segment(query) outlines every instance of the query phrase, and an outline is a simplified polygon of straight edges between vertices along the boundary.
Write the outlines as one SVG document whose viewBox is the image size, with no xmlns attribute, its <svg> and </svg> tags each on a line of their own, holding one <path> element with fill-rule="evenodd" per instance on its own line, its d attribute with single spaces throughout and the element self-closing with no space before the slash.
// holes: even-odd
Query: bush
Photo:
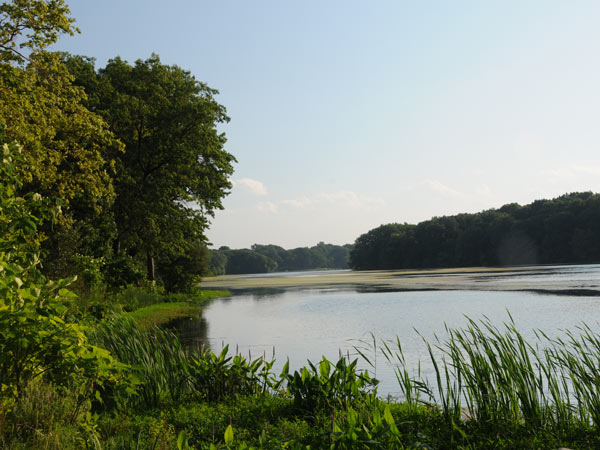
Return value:
<svg viewBox="0 0 600 450">
<path fill-rule="evenodd" d="M 200 281 L 201 275 L 208 272 L 209 251 L 204 244 L 198 243 L 192 243 L 186 250 L 184 254 L 162 256 L 159 261 L 159 275 L 167 292 L 190 292 Z"/>
<path fill-rule="evenodd" d="M 367 372 L 361 373 L 356 372 L 357 359 L 349 363 L 342 356 L 335 365 L 323 357 L 318 366 L 308 361 L 308 368 L 304 367 L 299 371 L 295 371 L 292 375 L 288 371 L 288 364 L 285 365 L 281 376 L 287 383 L 287 390 L 293 397 L 295 406 L 301 411 L 310 412 L 317 410 L 345 408 L 369 398 L 375 398 L 377 381 L 371 378 Z"/>
<path fill-rule="evenodd" d="M 78 423 L 84 421 L 88 408 L 78 405 L 77 394 L 68 390 L 58 388 L 51 384 L 43 383 L 38 381 L 29 384 L 24 390 L 21 397 L 16 401 L 11 412 L 0 410 L 0 448 L 19 448 L 72 449 L 81 448 L 81 440 L 85 438 L 85 434 Z"/>
<path fill-rule="evenodd" d="M 102 269 L 104 278 L 108 288 L 113 291 L 116 291 L 129 285 L 139 284 L 138 283 L 145 279 L 145 274 L 142 268 L 129 256 L 120 254 L 116 256 L 107 262 Z"/>
<path fill-rule="evenodd" d="M 21 197 L 16 196 L 21 184 L 16 176 L 16 162 L 21 159 L 20 148 L 16 143 L 6 144 L 2 148 L 2 157 L 0 168 L 0 271 L 0 410 L 11 410 L 31 382 L 42 377 L 60 387 L 77 385 L 84 386 L 85 396 L 90 397 L 94 395 L 98 386 L 116 382 L 120 378 L 122 366 L 116 363 L 107 351 L 89 344 L 82 326 L 69 320 L 69 309 L 75 295 L 66 288 L 73 280 L 48 281 L 39 270 L 40 261 L 39 252 L 41 238 L 37 228 L 43 220 L 51 220 L 61 211 L 35 193 L 29 193 Z"/>
</svg>

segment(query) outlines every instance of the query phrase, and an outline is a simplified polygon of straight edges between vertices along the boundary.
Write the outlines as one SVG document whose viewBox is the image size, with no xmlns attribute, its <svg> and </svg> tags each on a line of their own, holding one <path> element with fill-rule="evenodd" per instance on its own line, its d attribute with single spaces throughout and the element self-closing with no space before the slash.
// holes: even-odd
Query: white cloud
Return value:
<svg viewBox="0 0 600 450">
<path fill-rule="evenodd" d="M 464 196 L 463 194 L 456 190 L 436 180 L 426 179 L 422 184 L 426 187 L 442 195 L 442 196 L 455 198 Z"/>
<path fill-rule="evenodd" d="M 267 196 L 268 192 L 265 185 L 260 181 L 249 178 L 243 178 L 238 180 L 230 179 L 231 182 L 234 187 L 238 186 L 242 187 L 246 191 L 258 196 Z"/>
<path fill-rule="evenodd" d="M 386 203 L 382 198 L 370 197 L 365 195 L 361 195 L 349 190 L 342 190 L 331 193 L 320 193 L 315 197 L 320 200 L 330 204 L 340 204 L 355 208 L 369 208 L 382 206 Z"/>
<path fill-rule="evenodd" d="M 592 175 L 596 176 L 600 176 L 600 167 L 574 165 L 573 167 L 572 165 L 572 170 L 577 173 L 589 174 Z"/>
<path fill-rule="evenodd" d="M 304 196 L 294 199 L 283 200 L 279 204 L 296 209 L 303 209 L 309 206 L 318 207 L 329 207 L 336 206 L 349 207 L 355 209 L 369 209 L 384 206 L 385 202 L 382 198 L 370 197 L 365 195 L 361 195 L 349 190 L 342 190 L 334 192 L 327 192 L 316 194 L 310 197 Z"/>
<path fill-rule="evenodd" d="M 566 168 L 562 168 L 558 169 L 548 170 L 543 172 L 545 176 L 548 176 L 555 179 L 560 179 L 573 178 L 574 174 L 570 169 Z"/>
<path fill-rule="evenodd" d="M 264 201 L 266 202 L 261 202 L 257 204 L 256 209 L 261 212 L 266 213 L 276 213 L 278 212 L 278 208 L 276 204 L 270 201 Z"/>
<path fill-rule="evenodd" d="M 304 208 L 310 205 L 314 202 L 312 200 L 305 196 L 304 196 L 297 199 L 285 200 L 281 201 L 281 204 L 284 205 L 299 209 Z"/>
<path fill-rule="evenodd" d="M 589 175 L 596 176 L 600 176 L 600 167 L 596 166 L 570 165 L 572 166 L 563 167 L 556 169 L 544 171 L 544 175 L 552 178 L 558 180 L 573 179 L 582 176 Z"/>
</svg>

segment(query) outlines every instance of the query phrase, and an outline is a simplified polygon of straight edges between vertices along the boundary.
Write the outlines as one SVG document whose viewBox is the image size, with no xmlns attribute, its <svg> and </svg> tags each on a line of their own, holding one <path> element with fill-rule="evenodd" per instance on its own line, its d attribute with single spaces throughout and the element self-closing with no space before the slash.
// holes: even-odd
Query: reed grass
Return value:
<svg viewBox="0 0 600 450">
<path fill-rule="evenodd" d="M 477 321 L 469 319 L 465 327 L 447 330 L 447 338 L 424 341 L 435 376 L 430 380 L 423 377 L 419 367 L 409 367 L 400 342 L 379 342 L 371 335 L 371 350 L 366 341 L 358 353 L 377 371 L 377 356 L 381 354 L 395 366 L 397 380 L 404 396 L 401 402 L 388 402 L 376 397 L 376 379 L 357 369 L 357 361 L 341 356 L 337 363 L 324 360 L 291 373 L 287 364 L 280 376 L 272 373 L 273 361 L 247 360 L 240 355 L 229 355 L 227 346 L 219 353 L 186 350 L 171 332 L 157 328 L 142 330 L 128 315 L 115 315 L 107 318 L 92 331 L 92 341 L 106 348 L 120 361 L 127 364 L 140 380 L 135 392 L 127 397 L 113 422 L 104 416 L 102 429 L 106 448 L 135 448 L 141 441 L 153 446 L 162 438 L 166 449 L 178 433 L 187 432 L 196 448 L 206 448 L 209 442 L 218 442 L 227 427 L 232 426 L 237 436 L 263 448 L 325 448 L 362 448 L 556 448 L 562 446 L 574 448 L 598 448 L 598 425 L 600 421 L 600 336 L 586 324 L 553 338 L 540 330 L 529 343 L 511 320 L 498 327 L 487 320 Z"/>
<path fill-rule="evenodd" d="M 381 343 L 382 353 L 389 363 L 393 364 L 397 379 L 403 395 L 403 401 L 410 405 L 426 405 L 438 407 L 447 423 L 452 426 L 461 422 L 490 423 L 504 423 L 534 429 L 563 430 L 574 429 L 598 429 L 600 422 L 600 336 L 584 324 L 576 331 L 564 331 L 562 337 L 552 338 L 542 331 L 537 331 L 535 342 L 527 342 L 509 315 L 509 320 L 499 328 L 486 319 L 479 321 L 469 319 L 465 328 L 447 329 L 447 338 L 443 341 L 437 339 L 433 344 L 424 340 L 436 379 L 432 382 L 420 376 L 420 370 L 415 377 L 407 366 L 400 341 Z"/>
<path fill-rule="evenodd" d="M 175 334 L 168 330 L 157 327 L 141 328 L 129 315 L 115 314 L 105 320 L 91 331 L 93 341 L 109 351 L 119 361 L 129 365 L 138 379 L 137 394 L 128 399 L 133 406 L 155 408 L 166 402 L 177 403 L 185 396 L 201 400 L 218 401 L 230 396 L 263 394 L 271 390 L 276 390 L 281 384 L 272 372 L 273 361 L 268 361 L 261 357 L 251 361 L 238 354 L 230 356 L 226 345 L 218 355 L 201 349 L 188 350 L 184 348 Z"/>
<path fill-rule="evenodd" d="M 166 398 L 177 402 L 186 390 L 188 374 L 187 354 L 176 336 L 169 331 L 156 327 L 149 331 L 140 329 L 131 318 L 124 315 L 115 315 L 106 319 L 93 330 L 93 340 L 99 345 L 109 350 L 113 356 L 122 362 L 131 365 L 133 370 L 139 379 L 139 383 L 136 396 L 131 396 L 130 400 L 137 406 L 156 407 Z"/>
</svg>

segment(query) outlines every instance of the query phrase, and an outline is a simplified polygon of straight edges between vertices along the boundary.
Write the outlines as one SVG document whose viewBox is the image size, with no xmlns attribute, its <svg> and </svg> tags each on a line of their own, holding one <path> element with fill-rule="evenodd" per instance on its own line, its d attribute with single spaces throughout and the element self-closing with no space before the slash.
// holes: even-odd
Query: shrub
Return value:
<svg viewBox="0 0 600 450">
<path fill-rule="evenodd" d="M 287 389 L 294 399 L 294 403 L 298 409 L 308 412 L 326 409 L 346 408 L 359 401 L 375 397 L 377 380 L 370 378 L 368 372 L 360 373 L 356 372 L 357 359 L 349 363 L 342 356 L 335 365 L 323 357 L 318 367 L 308 360 L 308 365 L 290 375 L 288 362 L 285 365 L 281 376 L 287 383 Z"/>
<path fill-rule="evenodd" d="M 41 237 L 37 230 L 42 220 L 51 220 L 61 210 L 34 192 L 20 197 L 16 195 L 21 184 L 16 175 L 16 163 L 21 159 L 20 148 L 16 143 L 3 143 L 0 170 L 0 273 L 0 367 L 0 409 L 10 409 L 32 380 L 43 377 L 58 386 L 72 385 L 74 381 L 83 386 L 87 398 L 95 394 L 95 389 L 103 384 L 116 382 L 120 376 L 122 367 L 114 361 L 107 351 L 89 344 L 82 326 L 69 321 L 69 309 L 75 295 L 66 288 L 72 280 L 48 281 L 39 270 L 40 261 L 39 254 Z"/>
</svg>

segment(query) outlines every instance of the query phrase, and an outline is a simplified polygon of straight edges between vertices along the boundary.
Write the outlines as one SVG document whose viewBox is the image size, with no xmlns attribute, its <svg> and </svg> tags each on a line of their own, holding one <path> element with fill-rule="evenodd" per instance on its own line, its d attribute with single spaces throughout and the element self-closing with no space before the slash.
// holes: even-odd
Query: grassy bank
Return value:
<svg viewBox="0 0 600 450">
<path fill-rule="evenodd" d="M 200 312 L 200 307 L 186 302 L 177 302 L 175 303 L 162 303 L 152 305 L 138 309 L 129 313 L 133 320 L 143 329 L 149 329 L 158 326 L 163 326 L 177 319 L 197 316 Z"/>
<path fill-rule="evenodd" d="M 447 340 L 428 344 L 442 349 L 443 358 L 431 356 L 437 375 L 434 380 L 421 379 L 414 367 L 405 367 L 401 343 L 378 343 L 384 357 L 394 364 L 403 399 L 394 403 L 377 397 L 377 382 L 350 360 L 308 362 L 304 368 L 273 373 L 271 362 L 260 359 L 252 361 L 227 353 L 227 347 L 219 354 L 186 351 L 172 333 L 156 328 L 142 330 L 129 315 L 111 315 L 90 330 L 90 339 L 125 365 L 119 382 L 103 385 L 94 401 L 81 404 L 76 390 L 56 391 L 48 380 L 33 383 L 9 411 L 0 411 L 0 448 L 205 449 L 419 449 L 549 449 L 563 447 L 585 449 L 600 448 L 600 402 L 597 394 L 600 388 L 600 336 L 588 327 L 550 340 L 542 331 L 537 342 L 527 343 L 510 322 L 499 328 L 487 322 L 470 322 L 466 328 L 448 330 Z"/>
<path fill-rule="evenodd" d="M 204 290 L 191 294 L 172 294 L 168 296 L 157 296 L 150 299 L 145 298 L 143 302 L 137 301 L 136 304 L 146 304 L 150 301 L 154 300 L 154 302 L 145 306 L 140 307 L 128 313 L 142 329 L 147 329 L 158 326 L 163 326 L 175 320 L 188 317 L 196 317 L 201 311 L 201 305 L 214 299 L 231 295 L 230 291 Z"/>
</svg>

